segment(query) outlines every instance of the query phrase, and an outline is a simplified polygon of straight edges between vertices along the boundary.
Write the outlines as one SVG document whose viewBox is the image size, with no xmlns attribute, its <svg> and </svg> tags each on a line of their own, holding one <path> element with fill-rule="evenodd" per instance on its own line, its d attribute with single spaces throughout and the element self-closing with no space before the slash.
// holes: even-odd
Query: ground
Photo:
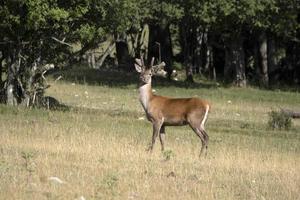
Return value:
<svg viewBox="0 0 300 200">
<path fill-rule="evenodd" d="M 61 111 L 52 111 L 40 109 L 26 109 L 0 105 L 0 179 L 0 199 L 203 199 L 300 199 L 300 120 L 293 120 L 292 130 L 270 130 L 267 126 L 269 112 L 280 107 L 299 110 L 300 96 L 298 91 L 264 90 L 253 88 L 216 87 L 216 84 L 202 83 L 190 88 L 180 82 L 173 84 L 154 79 L 156 93 L 167 96 L 180 97 L 196 96 L 211 101 L 212 107 L 206 126 L 210 139 L 207 157 L 198 158 L 201 142 L 189 127 L 166 127 L 166 152 L 161 152 L 158 140 L 152 154 L 145 151 L 151 140 L 152 130 L 151 124 L 145 120 L 144 112 L 138 101 L 135 76 L 120 72 L 96 71 L 80 71 L 80 73 L 62 72 L 64 78 L 55 82 L 53 77 L 47 94 L 68 105 L 69 109 Z"/>
</svg>

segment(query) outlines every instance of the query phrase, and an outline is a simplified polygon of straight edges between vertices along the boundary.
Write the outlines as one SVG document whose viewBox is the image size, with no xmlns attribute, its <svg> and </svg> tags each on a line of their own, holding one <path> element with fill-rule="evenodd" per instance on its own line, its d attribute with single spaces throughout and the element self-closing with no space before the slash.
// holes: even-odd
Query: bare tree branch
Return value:
<svg viewBox="0 0 300 200">
<path fill-rule="evenodd" d="M 54 83 L 55 83 L 59 80 L 63 78 L 61 75 L 59 77 L 55 79 Z"/>
<path fill-rule="evenodd" d="M 66 45 L 70 47 L 72 47 L 72 45 L 63 41 L 65 41 L 65 37 L 63 40 L 60 40 L 54 37 L 51 37 L 51 39 L 52 39 L 59 43 Z"/>
</svg>

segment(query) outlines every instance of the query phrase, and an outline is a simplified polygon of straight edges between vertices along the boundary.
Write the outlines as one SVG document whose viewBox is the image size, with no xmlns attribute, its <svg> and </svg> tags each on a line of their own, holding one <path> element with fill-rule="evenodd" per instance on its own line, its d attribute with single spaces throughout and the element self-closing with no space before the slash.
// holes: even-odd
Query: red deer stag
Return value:
<svg viewBox="0 0 300 200">
<path fill-rule="evenodd" d="M 204 147 L 206 152 L 209 138 L 204 128 L 205 123 L 207 119 L 208 113 L 210 108 L 210 104 L 206 101 L 198 98 L 170 98 L 153 94 L 151 86 L 152 75 L 159 73 L 165 65 L 164 61 L 160 65 L 153 66 L 154 62 L 154 58 L 152 58 L 150 66 L 145 66 L 143 59 L 136 59 L 135 67 L 137 72 L 140 73 L 139 82 L 139 99 L 146 113 L 147 119 L 153 124 L 153 129 L 152 142 L 148 150 L 152 151 L 155 143 L 156 137 L 159 135 L 161 146 L 162 151 L 164 151 L 164 146 L 165 126 L 178 126 L 189 125 L 199 138 L 201 139 L 202 145 L 199 156 L 202 154 Z"/>
</svg>

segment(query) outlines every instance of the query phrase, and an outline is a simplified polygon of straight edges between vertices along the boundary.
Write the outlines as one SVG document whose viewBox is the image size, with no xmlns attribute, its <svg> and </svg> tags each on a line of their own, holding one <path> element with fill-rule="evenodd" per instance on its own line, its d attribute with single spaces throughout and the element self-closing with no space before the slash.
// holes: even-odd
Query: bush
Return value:
<svg viewBox="0 0 300 200">
<path fill-rule="evenodd" d="M 167 151 L 163 151 L 164 162 L 165 161 L 169 161 L 173 156 L 174 158 L 174 154 L 172 150 L 165 150 Z"/>
<path fill-rule="evenodd" d="M 272 130 L 277 129 L 281 130 L 283 129 L 288 130 L 290 129 L 292 125 L 292 121 L 290 116 L 285 113 L 281 111 L 276 111 L 272 110 L 274 111 L 269 112 L 269 118 L 268 125 Z"/>
</svg>

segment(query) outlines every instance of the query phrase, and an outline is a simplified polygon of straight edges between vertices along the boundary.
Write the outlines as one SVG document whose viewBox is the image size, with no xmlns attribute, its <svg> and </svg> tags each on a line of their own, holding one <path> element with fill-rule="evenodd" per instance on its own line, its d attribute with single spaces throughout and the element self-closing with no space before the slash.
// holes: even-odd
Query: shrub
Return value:
<svg viewBox="0 0 300 200">
<path fill-rule="evenodd" d="M 274 111 L 269 112 L 269 118 L 268 125 L 272 130 L 277 129 L 281 130 L 283 129 L 288 130 L 290 129 L 292 125 L 292 121 L 290 116 L 285 113 L 281 111 L 276 111 L 272 110 Z"/>
<path fill-rule="evenodd" d="M 171 157 L 174 157 L 174 154 L 172 150 L 165 150 L 167 151 L 163 151 L 164 162 L 165 161 L 167 161 L 171 159 Z"/>
</svg>

